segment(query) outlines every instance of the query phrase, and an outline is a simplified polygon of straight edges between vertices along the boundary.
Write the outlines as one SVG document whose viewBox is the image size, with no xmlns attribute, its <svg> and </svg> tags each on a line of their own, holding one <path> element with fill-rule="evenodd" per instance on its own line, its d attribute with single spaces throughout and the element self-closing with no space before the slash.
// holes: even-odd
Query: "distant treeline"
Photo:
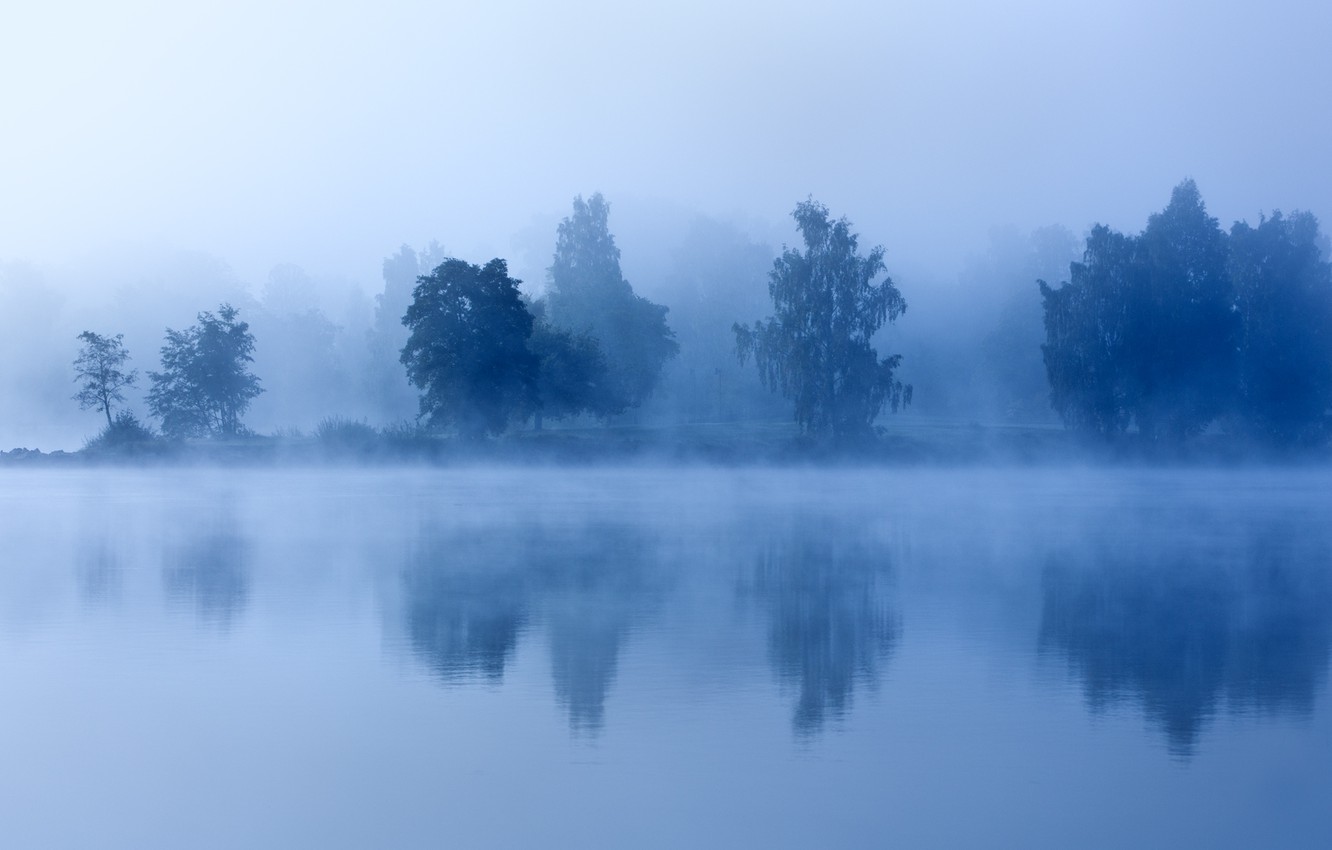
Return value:
<svg viewBox="0 0 1332 850">
<path fill-rule="evenodd" d="M 767 318 L 743 323 L 745 305 L 700 293 L 677 333 L 666 307 L 639 295 L 624 277 L 605 199 L 575 199 L 572 214 L 560 223 L 543 296 L 525 295 L 501 258 L 479 265 L 448 256 L 436 245 L 420 255 L 406 247 L 383 264 L 386 287 L 368 330 L 370 371 L 384 409 L 414 408 L 417 429 L 478 441 L 527 424 L 538 430 L 555 420 L 617 421 L 635 415 L 661 387 L 664 370 L 685 350 L 691 369 L 756 364 L 748 380 L 786 401 L 801 434 L 814 441 L 843 445 L 873 440 L 879 416 L 929 394 L 930 368 L 917 369 L 915 385 L 904 383 L 902 355 L 878 356 L 883 328 L 907 312 L 907 301 L 886 273 L 883 247 L 862 254 L 850 223 L 809 199 L 793 213 L 802 242 L 770 262 Z M 1323 445 L 1332 422 L 1332 273 L 1324 239 L 1312 214 L 1272 214 L 1253 226 L 1240 221 L 1227 234 L 1208 216 L 1195 184 L 1186 180 L 1140 235 L 1129 236 L 1096 225 L 1062 286 L 1027 279 L 1026 297 L 1015 293 L 981 341 L 992 395 L 1014 408 L 1053 410 L 1073 431 L 1154 446 L 1175 445 L 1214 426 L 1276 447 Z M 266 385 L 252 371 L 257 338 L 233 304 L 224 303 L 182 331 L 167 329 L 160 370 L 148 372 L 147 407 L 163 437 L 234 437 L 248 434 L 243 417 L 260 393 L 290 390 Z M 75 365 L 79 406 L 102 413 L 107 427 L 91 445 L 110 446 L 151 441 L 154 432 L 126 409 L 124 391 L 138 382 L 122 337 L 84 331 Z M 293 347 L 305 335 L 295 326 L 269 344 L 299 361 L 318 355 Z M 1051 268 L 1071 238 L 1053 230 L 1039 233 Z M 358 421 L 340 416 L 324 419 L 324 432 L 350 433 Z M 1042 305 L 1045 340 L 1038 338 Z"/>
<path fill-rule="evenodd" d="M 1044 352 L 1053 405 L 1068 427 L 1109 438 L 1133 430 L 1143 442 L 1176 444 L 1217 424 L 1274 446 L 1315 445 L 1327 441 L 1332 410 L 1332 271 L 1316 219 L 1309 213 L 1264 216 L 1256 226 L 1238 221 L 1227 234 L 1208 216 L 1196 185 L 1188 179 L 1176 188 L 1166 209 L 1150 217 L 1145 230 L 1134 237 L 1097 225 L 1087 238 L 1083 260 L 1070 266 L 1070 280 L 1056 289 L 1041 281 L 1046 333 Z"/>
</svg>

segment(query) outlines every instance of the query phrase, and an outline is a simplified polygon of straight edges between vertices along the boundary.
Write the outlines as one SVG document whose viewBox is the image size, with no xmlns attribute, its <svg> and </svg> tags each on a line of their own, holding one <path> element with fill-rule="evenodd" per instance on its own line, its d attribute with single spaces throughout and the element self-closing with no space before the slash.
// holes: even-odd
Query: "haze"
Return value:
<svg viewBox="0 0 1332 850">
<path fill-rule="evenodd" d="M 243 281 L 260 282 L 278 262 L 374 286 L 382 258 L 399 246 L 441 239 L 453 253 L 480 259 L 514 254 L 514 238 L 536 219 L 554 221 L 575 194 L 601 191 L 618 203 L 623 228 L 634 198 L 760 223 L 789 240 L 786 214 L 811 193 L 889 249 L 890 270 L 919 269 L 949 280 L 994 224 L 1139 227 L 1181 178 L 1192 175 L 1223 225 L 1273 207 L 1328 212 L 1332 180 L 1324 161 L 1332 139 L 1323 102 L 1332 62 L 1325 45 L 1332 9 L 1321 3 L 1116 3 L 1090 8 L 1068 3 L 703 3 L 666 4 L 424 3 L 11 3 L 0 26 L 0 259 L 56 266 L 129 249 L 200 251 L 226 261 Z M 518 277 L 539 282 L 545 259 L 512 258 Z"/>
</svg>

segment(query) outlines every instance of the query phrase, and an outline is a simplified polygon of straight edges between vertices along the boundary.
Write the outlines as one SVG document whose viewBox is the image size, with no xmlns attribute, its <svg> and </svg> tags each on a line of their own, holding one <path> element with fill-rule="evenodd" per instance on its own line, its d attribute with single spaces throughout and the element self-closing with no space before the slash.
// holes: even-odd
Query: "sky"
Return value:
<svg viewBox="0 0 1332 850">
<path fill-rule="evenodd" d="M 439 241 L 474 263 L 515 252 L 519 235 L 567 213 L 573 195 L 601 191 L 613 202 L 658 203 L 746 221 L 795 236 L 786 215 L 810 195 L 851 220 L 868 244 L 885 244 L 890 265 L 954 273 L 996 225 L 1141 228 L 1181 179 L 1193 176 L 1222 225 L 1280 207 L 1332 217 L 1331 4 L 1314 2 L 937 2 L 490 2 L 485 3 L 163 2 L 72 3 L 47 0 L 0 7 L 0 261 L 87 265 L 102 254 L 141 250 L 198 251 L 221 259 L 256 286 L 280 262 L 378 287 L 380 261 L 400 245 Z"/>
</svg>

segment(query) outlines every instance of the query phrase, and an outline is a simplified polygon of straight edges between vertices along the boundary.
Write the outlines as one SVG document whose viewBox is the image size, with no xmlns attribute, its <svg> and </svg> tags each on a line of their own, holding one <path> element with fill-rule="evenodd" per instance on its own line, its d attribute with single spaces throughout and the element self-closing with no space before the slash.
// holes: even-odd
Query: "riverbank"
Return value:
<svg viewBox="0 0 1332 850">
<path fill-rule="evenodd" d="M 939 420 L 902 418 L 863 441 L 838 445 L 802 437 L 790 422 L 705 423 L 667 426 L 618 426 L 517 431 L 479 443 L 403 428 L 378 430 L 362 425 L 325 430 L 317 435 L 248 436 L 229 440 L 143 440 L 114 446 L 94 445 L 74 452 L 18 448 L 0 452 L 0 466 L 193 465 L 233 466 L 421 463 L 439 465 L 494 463 L 598 465 L 641 462 L 730 465 L 927 465 L 1101 463 L 1210 465 L 1240 463 L 1318 464 L 1332 461 L 1328 448 L 1280 453 L 1265 451 L 1231 434 L 1206 434 L 1178 446 L 1145 445 L 1130 434 L 1114 442 L 1090 441 L 1055 426 L 986 425 Z"/>
</svg>

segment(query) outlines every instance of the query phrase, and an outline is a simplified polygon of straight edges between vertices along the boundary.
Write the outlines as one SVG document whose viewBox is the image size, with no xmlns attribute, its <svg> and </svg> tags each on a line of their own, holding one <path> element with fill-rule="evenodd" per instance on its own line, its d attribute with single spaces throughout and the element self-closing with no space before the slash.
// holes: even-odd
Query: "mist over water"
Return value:
<svg viewBox="0 0 1332 850">
<path fill-rule="evenodd" d="M 0 668 L 4 673 L 0 828 L 13 846 L 196 846 L 835 845 L 1323 847 L 1332 835 L 1332 729 L 1327 690 L 1332 634 L 1332 491 L 1327 471 L 1039 470 L 835 470 L 510 469 L 233 471 L 10 470 L 0 482 L 0 534 L 8 549 L 0 584 Z"/>
<path fill-rule="evenodd" d="M 1330 3 L 1124 0 L 1095 7 L 1045 0 L 1002 3 L 702 2 L 277 3 L 47 2 L 8 3 L 0 26 L 0 848 L 182 848 L 1332 848 L 1332 240 L 1316 216 L 1332 216 Z"/>
</svg>

